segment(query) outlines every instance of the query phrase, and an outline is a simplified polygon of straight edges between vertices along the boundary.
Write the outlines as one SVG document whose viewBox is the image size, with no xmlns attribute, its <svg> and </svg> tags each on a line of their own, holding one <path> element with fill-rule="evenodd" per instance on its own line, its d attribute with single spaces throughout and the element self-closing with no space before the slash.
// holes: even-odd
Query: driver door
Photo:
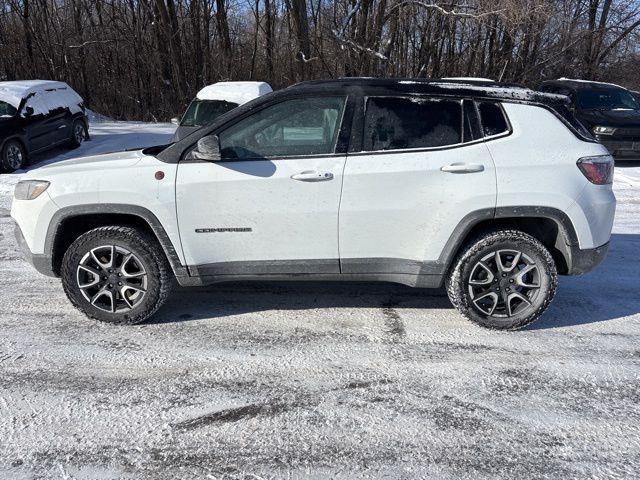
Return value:
<svg viewBox="0 0 640 480">
<path fill-rule="evenodd" d="M 307 273 L 339 273 L 338 234 L 338 212 L 346 153 L 335 153 L 343 122 L 347 96 L 294 98 L 271 104 L 214 133 L 219 136 L 221 160 L 217 161 L 183 160 L 178 166 L 176 190 L 177 213 L 184 255 L 191 272 L 202 276 Z"/>
</svg>

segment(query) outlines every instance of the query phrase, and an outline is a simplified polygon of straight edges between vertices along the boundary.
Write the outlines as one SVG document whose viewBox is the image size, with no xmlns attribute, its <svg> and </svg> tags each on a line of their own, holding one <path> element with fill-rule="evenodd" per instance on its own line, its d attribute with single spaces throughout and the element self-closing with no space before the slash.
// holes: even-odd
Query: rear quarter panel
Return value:
<svg viewBox="0 0 640 480">
<path fill-rule="evenodd" d="M 557 209 L 568 214 L 575 228 L 581 248 L 594 248 L 601 245 L 610 234 L 615 201 L 610 185 L 600 186 L 591 184 L 577 167 L 578 159 L 588 156 L 608 155 L 608 151 L 601 145 L 580 140 L 551 112 L 544 108 L 527 104 L 503 103 L 504 108 L 512 125 L 512 134 L 506 137 L 488 141 L 487 146 L 495 162 L 498 191 L 496 207 L 532 206 L 549 207 Z"/>
</svg>

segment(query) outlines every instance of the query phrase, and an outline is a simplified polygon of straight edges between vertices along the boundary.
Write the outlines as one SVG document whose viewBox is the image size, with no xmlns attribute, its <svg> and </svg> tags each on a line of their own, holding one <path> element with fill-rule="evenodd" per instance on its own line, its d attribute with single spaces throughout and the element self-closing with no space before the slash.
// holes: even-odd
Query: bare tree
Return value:
<svg viewBox="0 0 640 480">
<path fill-rule="evenodd" d="M 429 77 L 452 76 L 479 76 L 534 85 L 544 78 L 576 76 L 621 82 L 630 87 L 640 89 L 638 41 L 640 37 L 640 8 L 635 0 L 361 0 L 0 0 L 0 79 L 47 78 L 66 80 L 83 95 L 89 107 L 116 118 L 167 119 L 179 113 L 198 89 L 208 83 L 230 79 L 262 79 L 279 88 L 300 80 L 355 75 Z"/>
</svg>

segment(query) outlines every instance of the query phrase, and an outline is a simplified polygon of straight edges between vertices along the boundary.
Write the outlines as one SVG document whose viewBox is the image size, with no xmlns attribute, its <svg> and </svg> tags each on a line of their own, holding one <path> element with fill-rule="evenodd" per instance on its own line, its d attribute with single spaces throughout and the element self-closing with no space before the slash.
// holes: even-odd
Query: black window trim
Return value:
<svg viewBox="0 0 640 480">
<path fill-rule="evenodd" d="M 471 121 L 472 124 L 471 129 L 472 140 L 465 143 L 470 143 L 474 142 L 478 140 L 484 140 L 484 135 L 482 125 L 480 119 L 480 114 L 476 104 L 476 101 L 472 98 L 463 98 L 463 121 L 467 119 L 466 105 L 470 105 L 470 108 L 475 112 L 475 117 Z M 477 138 L 473 138 L 474 136 L 473 128 L 474 126 L 477 130 L 478 135 Z M 464 131 L 463 133 L 463 142 L 464 140 Z"/>
<path fill-rule="evenodd" d="M 349 146 L 349 137 L 352 126 L 354 105 L 355 100 L 354 95 L 347 92 L 337 93 L 328 93 L 320 92 L 311 94 L 302 92 L 298 94 L 288 96 L 284 98 L 279 98 L 272 101 L 266 102 L 258 107 L 233 118 L 221 125 L 198 137 L 198 140 L 206 136 L 217 135 L 226 129 L 259 112 L 275 105 L 298 99 L 319 98 L 333 97 L 345 99 L 339 125 L 340 125 L 333 152 L 322 154 L 275 156 L 269 156 L 250 158 L 236 158 L 222 159 L 216 162 L 211 162 L 207 160 L 193 159 L 186 158 L 189 153 L 196 147 L 197 141 L 184 149 L 181 153 L 179 163 L 217 163 L 259 161 L 290 160 L 313 158 L 323 158 L 342 157 L 346 156 Z"/>
</svg>

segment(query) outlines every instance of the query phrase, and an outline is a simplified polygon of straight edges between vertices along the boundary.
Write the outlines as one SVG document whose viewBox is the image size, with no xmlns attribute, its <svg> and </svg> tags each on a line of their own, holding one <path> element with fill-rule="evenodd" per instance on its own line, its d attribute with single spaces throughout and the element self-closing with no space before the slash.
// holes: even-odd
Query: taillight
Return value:
<svg viewBox="0 0 640 480">
<path fill-rule="evenodd" d="M 614 168 L 614 159 L 609 155 L 602 155 L 604 156 L 583 157 L 577 161 L 577 166 L 588 180 L 592 183 L 598 185 L 613 184 Z"/>
</svg>

